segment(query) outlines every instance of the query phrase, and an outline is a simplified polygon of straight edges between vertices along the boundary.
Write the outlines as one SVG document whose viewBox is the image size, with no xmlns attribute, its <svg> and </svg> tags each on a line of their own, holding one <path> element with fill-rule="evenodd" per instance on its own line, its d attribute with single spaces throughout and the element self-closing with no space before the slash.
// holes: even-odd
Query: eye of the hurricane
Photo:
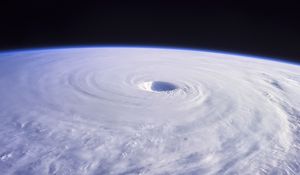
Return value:
<svg viewBox="0 0 300 175">
<path fill-rule="evenodd" d="M 167 92 L 175 90 L 178 88 L 177 86 L 171 83 L 162 81 L 153 81 L 149 82 L 144 82 L 139 85 L 140 89 L 148 91 L 161 92 Z"/>
<path fill-rule="evenodd" d="M 151 90 L 152 89 L 154 91 L 171 91 L 176 89 L 177 87 L 173 84 L 166 82 L 159 81 L 156 81 L 152 82 Z"/>
</svg>

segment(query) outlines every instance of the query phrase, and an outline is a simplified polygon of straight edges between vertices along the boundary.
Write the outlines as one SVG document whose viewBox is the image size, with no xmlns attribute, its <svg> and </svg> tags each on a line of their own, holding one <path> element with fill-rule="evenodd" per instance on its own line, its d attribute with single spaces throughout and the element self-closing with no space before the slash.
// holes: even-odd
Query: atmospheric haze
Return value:
<svg viewBox="0 0 300 175">
<path fill-rule="evenodd" d="M 254 58 L 247 56 L 202 51 L 156 48 L 121 47 L 92 47 L 86 48 L 47 49 L 4 52 L 0 53 L 0 166 L 1 174 L 54 174 L 90 175 L 109 174 L 240 174 L 300 174 L 300 66 L 272 60 Z"/>
</svg>

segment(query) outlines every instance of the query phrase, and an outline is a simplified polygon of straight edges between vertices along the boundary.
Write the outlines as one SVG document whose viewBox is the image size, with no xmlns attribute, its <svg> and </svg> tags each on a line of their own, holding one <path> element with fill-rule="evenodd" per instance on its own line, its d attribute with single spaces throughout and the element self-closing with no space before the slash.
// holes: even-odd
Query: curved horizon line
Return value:
<svg viewBox="0 0 300 175">
<path fill-rule="evenodd" d="M 14 49 L 0 50 L 0 54 L 6 53 L 19 52 L 33 51 L 46 50 L 59 50 L 68 49 L 89 48 L 127 48 L 148 49 L 152 49 L 173 50 L 186 51 L 203 52 L 219 54 L 230 55 L 240 57 L 252 58 L 261 60 L 265 60 L 279 62 L 293 65 L 300 66 L 300 63 L 292 61 L 287 60 L 283 58 L 275 57 L 270 57 L 259 55 L 236 52 L 227 51 L 223 50 L 217 50 L 204 48 L 184 47 L 169 46 L 163 45 L 142 45 L 126 44 L 85 44 L 81 45 L 76 45 L 54 46 L 50 46 L 32 47 L 18 48 Z"/>
</svg>

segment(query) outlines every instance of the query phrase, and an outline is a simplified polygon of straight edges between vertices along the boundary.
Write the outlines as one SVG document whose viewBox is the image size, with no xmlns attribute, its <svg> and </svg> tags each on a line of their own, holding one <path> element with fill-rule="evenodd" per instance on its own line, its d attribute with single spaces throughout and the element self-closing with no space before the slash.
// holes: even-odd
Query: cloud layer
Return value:
<svg viewBox="0 0 300 175">
<path fill-rule="evenodd" d="M 274 173 L 293 174 L 300 172 L 300 110 L 300 67 L 295 65 L 234 55 L 196 51 L 152 48 L 101 47 L 93 48 L 55 49 L 0 53 L 0 146 L 0 170 L 6 174 L 164 174 L 270 174 Z"/>
</svg>

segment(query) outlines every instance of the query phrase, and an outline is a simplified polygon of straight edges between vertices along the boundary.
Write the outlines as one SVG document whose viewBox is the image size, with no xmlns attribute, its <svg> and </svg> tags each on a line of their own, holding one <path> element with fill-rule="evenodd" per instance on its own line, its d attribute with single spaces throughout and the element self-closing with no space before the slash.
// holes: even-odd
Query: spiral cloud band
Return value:
<svg viewBox="0 0 300 175">
<path fill-rule="evenodd" d="M 199 51 L 172 49 L 121 47 L 99 47 L 97 48 L 84 48 L 52 49 L 6 52 L 0 53 L 0 169 L 3 174 L 70 174 L 74 175 L 107 174 L 260 174 L 300 174 L 300 67 L 292 64 L 243 56 Z"/>
</svg>

